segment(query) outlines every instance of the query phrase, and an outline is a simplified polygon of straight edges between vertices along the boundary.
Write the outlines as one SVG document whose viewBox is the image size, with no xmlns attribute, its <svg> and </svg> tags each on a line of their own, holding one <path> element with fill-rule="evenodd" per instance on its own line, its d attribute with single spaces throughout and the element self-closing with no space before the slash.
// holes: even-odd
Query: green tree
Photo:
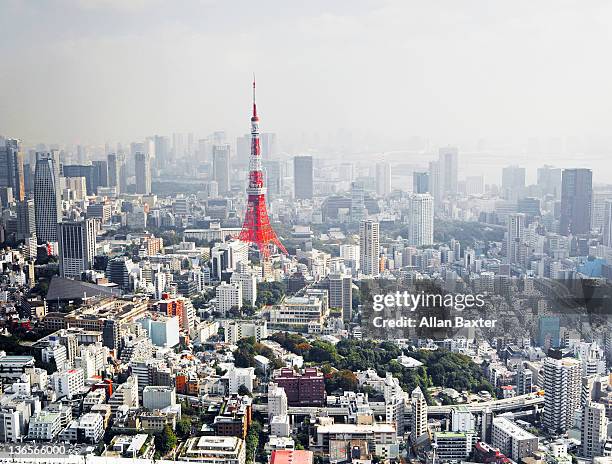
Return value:
<svg viewBox="0 0 612 464">
<path fill-rule="evenodd" d="M 169 425 L 165 425 L 164 429 L 160 433 L 155 436 L 155 445 L 157 450 L 159 450 L 162 455 L 166 455 L 173 450 L 177 443 L 177 437 L 174 432 Z"/>
</svg>

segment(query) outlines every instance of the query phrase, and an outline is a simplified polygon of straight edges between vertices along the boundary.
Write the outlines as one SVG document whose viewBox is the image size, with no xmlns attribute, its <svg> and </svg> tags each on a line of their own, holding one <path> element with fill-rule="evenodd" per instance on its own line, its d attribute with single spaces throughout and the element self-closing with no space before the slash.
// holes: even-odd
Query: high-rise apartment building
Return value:
<svg viewBox="0 0 612 464">
<path fill-rule="evenodd" d="M 61 202 L 59 184 L 59 156 L 51 153 L 37 153 L 37 158 L 35 174 L 34 199 L 36 232 L 39 243 L 57 242 L 57 225 L 61 219 Z"/>
<path fill-rule="evenodd" d="M 313 195 L 313 160 L 312 156 L 294 156 L 294 195 L 295 199 L 312 199 Z"/>
<path fill-rule="evenodd" d="M 506 250 L 509 264 L 518 264 L 522 262 L 521 255 L 523 247 L 523 240 L 525 225 L 525 214 L 521 213 L 514 214 L 509 214 L 507 222 L 507 235 Z"/>
<path fill-rule="evenodd" d="M 417 386 L 411 393 L 411 410 L 412 414 L 411 431 L 411 436 L 414 443 L 422 435 L 428 431 L 428 408 L 426 400 L 421 388 Z"/>
<path fill-rule="evenodd" d="M 135 155 L 135 166 L 136 188 L 136 194 L 150 195 L 151 191 L 151 159 L 149 153 L 145 152 L 137 152 Z"/>
<path fill-rule="evenodd" d="M 361 273 L 367 276 L 379 276 L 379 254 L 380 244 L 379 223 L 371 220 L 365 220 L 360 223 L 359 236 L 360 244 L 360 259 Z"/>
<path fill-rule="evenodd" d="M 553 433 L 564 433 L 573 423 L 575 414 L 580 409 L 581 375 L 581 366 L 580 361 L 574 358 L 564 358 L 558 359 L 551 357 L 547 357 L 544 362 L 544 382 L 545 400 L 543 414 L 543 423 L 546 429 Z"/>
<path fill-rule="evenodd" d="M 569 235 L 586 234 L 590 232 L 591 218 L 592 192 L 592 171 L 589 169 L 564 169 L 562 175 L 561 202 L 560 233 L 563 235 Z"/>
<path fill-rule="evenodd" d="M 93 268 L 96 244 L 96 231 L 97 227 L 95 219 L 87 219 L 79 221 L 64 221 L 58 224 L 59 260 L 61 277 L 68 278 L 80 278 L 82 273 Z"/>
<path fill-rule="evenodd" d="M 603 456 L 604 447 L 608 435 L 607 431 L 608 427 L 608 419 L 606 416 L 606 409 L 605 405 L 588 401 L 582 409 L 581 436 L 582 457 L 589 458 L 593 458 L 599 456 Z"/>
<path fill-rule="evenodd" d="M 408 201 L 408 240 L 410 245 L 415 246 L 433 245 L 433 232 L 434 206 L 433 197 L 428 194 L 412 194 Z"/>
</svg>

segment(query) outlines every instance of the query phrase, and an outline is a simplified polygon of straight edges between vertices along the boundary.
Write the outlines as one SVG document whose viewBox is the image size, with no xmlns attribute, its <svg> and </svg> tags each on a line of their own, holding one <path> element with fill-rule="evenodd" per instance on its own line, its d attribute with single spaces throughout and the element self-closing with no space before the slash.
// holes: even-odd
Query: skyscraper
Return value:
<svg viewBox="0 0 612 464">
<path fill-rule="evenodd" d="M 339 273 L 329 274 L 329 306 L 335 308 L 342 308 L 342 320 L 349 323 L 352 319 L 352 281 L 351 276 Z"/>
<path fill-rule="evenodd" d="M 411 246 L 421 246 L 433 244 L 433 226 L 434 210 L 433 197 L 428 194 L 413 194 L 409 197 L 408 204 L 408 241 Z"/>
<path fill-rule="evenodd" d="M 568 235 L 585 234 L 590 233 L 592 196 L 592 171 L 589 169 L 564 169 L 562 175 L 561 202 L 560 233 L 563 235 Z"/>
<path fill-rule="evenodd" d="M 60 276 L 67 278 L 80 278 L 82 273 L 92 268 L 95 254 L 96 242 L 96 223 L 95 219 L 86 219 L 79 221 L 65 221 L 58 224 L 58 229 Z"/>
<path fill-rule="evenodd" d="M 263 162 L 263 166 L 266 178 L 265 179 L 267 187 L 267 191 L 269 195 L 281 195 L 282 191 L 282 179 L 280 162 L 277 160 L 268 160 Z"/>
<path fill-rule="evenodd" d="M 505 167 L 502 170 L 502 193 L 505 198 L 515 201 L 519 198 L 523 196 L 525 188 L 525 168 L 514 165 Z"/>
<path fill-rule="evenodd" d="M 213 178 L 218 184 L 218 188 L 219 194 L 225 194 L 229 192 L 231 184 L 230 181 L 230 144 L 219 144 L 213 146 Z"/>
<path fill-rule="evenodd" d="M 277 154 L 277 137 L 275 133 L 261 133 L 260 136 L 262 159 L 269 160 Z"/>
<path fill-rule="evenodd" d="M 428 193 L 430 192 L 429 181 L 429 172 L 413 172 L 413 193 L 419 194 Z"/>
<path fill-rule="evenodd" d="M 92 176 L 92 184 L 94 194 L 97 194 L 98 187 L 108 187 L 108 164 L 106 160 L 96 160 L 92 162 L 93 169 Z"/>
<path fill-rule="evenodd" d="M 23 154 L 20 149 L 20 142 L 15 139 L 6 139 L 0 136 L 0 187 L 8 187 L 12 188 L 13 196 L 18 201 L 25 199 L 24 166 Z"/>
<path fill-rule="evenodd" d="M 545 428 L 553 433 L 563 433 L 572 426 L 575 413 L 580 409 L 581 373 L 581 366 L 579 360 L 572 358 L 557 359 L 552 357 L 547 357 L 544 362 L 544 386 L 545 398 L 543 414 L 543 423 Z"/>
<path fill-rule="evenodd" d="M 454 195 L 457 193 L 458 181 L 458 151 L 456 147 L 449 147 L 439 148 L 439 161 L 438 159 L 439 166 L 441 186 L 442 187 L 441 192 L 443 196 L 450 195 Z"/>
<path fill-rule="evenodd" d="M 36 234 L 35 207 L 33 199 L 18 201 L 16 210 L 17 214 L 17 229 L 16 240 L 23 240 Z"/>
<path fill-rule="evenodd" d="M 416 442 L 419 437 L 428 431 L 428 409 L 426 400 L 421 388 L 417 386 L 411 393 L 411 408 L 412 412 L 411 435 L 413 443 Z"/>
<path fill-rule="evenodd" d="M 158 169 L 165 169 L 169 165 L 171 161 L 170 156 L 171 151 L 170 146 L 170 141 L 169 137 L 156 135 L 154 138 L 155 162 Z"/>
<path fill-rule="evenodd" d="M 555 199 L 560 199 L 561 195 L 562 171 L 560 168 L 555 168 L 552 166 L 547 165 L 537 169 L 537 184 L 543 196 L 544 195 L 553 195 Z"/>
<path fill-rule="evenodd" d="M 79 165 L 63 165 L 63 177 L 81 177 L 85 178 L 87 195 L 95 195 L 96 193 L 94 185 L 94 169 L 93 165 L 77 164 Z"/>
<path fill-rule="evenodd" d="M 604 215 L 603 232 L 603 238 L 602 243 L 606 246 L 612 246 L 612 200 L 606 200 L 605 203 Z"/>
<path fill-rule="evenodd" d="M 294 195 L 295 199 L 312 199 L 313 195 L 313 160 L 312 156 L 294 156 Z"/>
<path fill-rule="evenodd" d="M 37 153 L 37 157 L 35 173 L 34 199 L 35 211 L 36 234 L 39 243 L 57 242 L 57 225 L 61 219 L 61 202 L 59 184 L 59 156 L 51 153 Z"/>
<path fill-rule="evenodd" d="M 119 159 L 118 155 L 115 153 L 109 153 L 107 156 L 108 180 L 108 187 L 115 187 L 118 194 L 120 189 L 119 180 L 120 170 Z"/>
<path fill-rule="evenodd" d="M 350 214 L 351 222 L 359 222 L 364 220 L 367 216 L 367 211 L 365 205 L 365 189 L 362 182 L 351 182 L 351 195 Z"/>
<path fill-rule="evenodd" d="M 151 191 L 151 159 L 149 153 L 137 152 L 135 155 L 135 166 L 136 188 L 136 194 L 150 195 Z"/>
<path fill-rule="evenodd" d="M 385 196 L 390 194 L 391 190 L 391 170 L 389 162 L 380 162 L 376 164 L 376 191 L 378 196 Z"/>
<path fill-rule="evenodd" d="M 379 250 L 380 246 L 379 223 L 371 220 L 365 220 L 360 223 L 359 237 L 360 243 L 360 263 L 362 275 L 370 276 L 379 276 Z"/>
<path fill-rule="evenodd" d="M 507 237 L 506 248 L 508 260 L 508 263 L 513 264 L 518 264 L 522 262 L 521 258 L 521 254 L 523 243 L 523 239 L 525 224 L 525 214 L 521 213 L 517 213 L 515 214 L 509 214 L 507 221 Z"/>
<path fill-rule="evenodd" d="M 591 458 L 603 455 L 604 446 L 607 438 L 608 420 L 606 416 L 606 409 L 605 405 L 588 401 L 583 408 L 582 412 L 581 431 L 581 435 L 582 457 Z"/>
</svg>

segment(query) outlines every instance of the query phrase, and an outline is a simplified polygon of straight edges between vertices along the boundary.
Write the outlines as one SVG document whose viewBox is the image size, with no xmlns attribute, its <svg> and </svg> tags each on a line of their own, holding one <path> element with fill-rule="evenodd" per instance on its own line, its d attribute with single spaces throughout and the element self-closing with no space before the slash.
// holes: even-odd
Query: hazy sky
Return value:
<svg viewBox="0 0 612 464">
<path fill-rule="evenodd" d="M 233 134 L 247 132 L 251 73 L 257 72 L 262 129 L 289 137 L 304 132 L 333 132 L 339 129 L 364 130 L 395 137 L 418 135 L 445 137 L 521 134 L 566 135 L 607 134 L 612 126 L 612 1 L 519 0 L 377 1 L 340 0 L 314 1 L 252 1 L 70 0 L 42 1 L 0 0 L 0 133 L 33 142 L 100 143 L 106 141 L 137 139 L 150 134 L 192 131 L 202 135 L 221 128 Z"/>
</svg>

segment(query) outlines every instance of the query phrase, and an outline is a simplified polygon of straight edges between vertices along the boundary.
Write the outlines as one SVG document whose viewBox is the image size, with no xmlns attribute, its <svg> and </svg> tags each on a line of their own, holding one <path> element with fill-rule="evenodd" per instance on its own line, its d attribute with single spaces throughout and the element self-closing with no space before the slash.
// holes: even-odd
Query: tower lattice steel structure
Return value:
<svg viewBox="0 0 612 464">
<path fill-rule="evenodd" d="M 255 96 L 255 80 L 253 80 L 253 113 L 251 119 L 251 149 L 249 165 L 249 184 L 247 189 L 248 201 L 243 226 L 239 236 L 239 240 L 256 245 L 260 252 L 261 257 L 265 260 L 269 258 L 275 245 L 281 251 L 286 254 L 288 253 L 278 238 L 270 223 L 267 211 L 265 196 L 266 190 L 264 186 L 259 133 L 259 119 L 257 115 Z"/>
</svg>

